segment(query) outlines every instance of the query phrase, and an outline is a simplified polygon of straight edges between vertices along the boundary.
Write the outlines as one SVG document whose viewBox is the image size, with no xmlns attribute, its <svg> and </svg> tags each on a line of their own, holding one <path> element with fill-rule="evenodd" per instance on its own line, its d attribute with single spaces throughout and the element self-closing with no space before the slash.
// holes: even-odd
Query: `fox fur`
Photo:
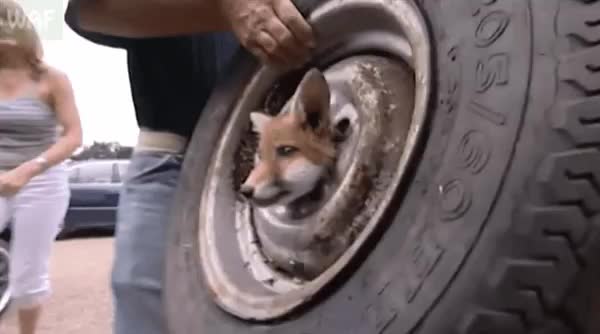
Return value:
<svg viewBox="0 0 600 334">
<path fill-rule="evenodd" d="M 335 148 L 329 113 L 331 93 L 329 86 L 323 74 L 317 69 L 311 69 L 304 76 L 295 92 L 279 114 L 273 116 L 258 112 L 250 112 L 250 120 L 259 137 L 257 153 L 254 167 L 241 187 L 241 193 L 257 206 L 287 205 L 311 192 L 330 170 L 335 162 Z"/>
</svg>

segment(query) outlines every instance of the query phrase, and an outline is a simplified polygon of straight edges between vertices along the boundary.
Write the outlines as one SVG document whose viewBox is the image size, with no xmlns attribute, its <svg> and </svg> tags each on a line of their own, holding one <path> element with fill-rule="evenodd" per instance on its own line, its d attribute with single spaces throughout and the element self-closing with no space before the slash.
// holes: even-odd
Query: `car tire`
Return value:
<svg viewBox="0 0 600 334">
<path fill-rule="evenodd" d="M 55 240 L 60 241 L 68 239 L 70 237 L 71 231 L 65 228 L 63 223 L 63 225 L 60 226 L 56 236 L 55 239 Z"/>
<path fill-rule="evenodd" d="M 286 334 L 386 333 L 447 334 L 591 333 L 597 327 L 600 266 L 600 28 L 600 1 L 576 0 L 421 0 L 417 2 L 428 22 L 433 46 L 434 72 L 428 129 L 417 166 L 384 231 L 369 240 L 369 247 L 335 283 L 334 287 L 288 317 L 269 322 L 246 321 L 229 315 L 216 305 L 202 278 L 197 239 L 199 202 L 213 151 L 239 92 L 248 83 L 258 64 L 243 50 L 225 81 L 216 88 L 194 133 L 185 158 L 166 249 L 165 300 L 169 334 L 207 333 L 212 334 L 257 333 Z M 295 0 L 296 5 L 307 14 L 320 4 L 343 0 Z M 341 33 L 349 22 L 330 22 L 339 26 Z"/>
<path fill-rule="evenodd" d="M 10 304 L 10 291 L 8 288 L 8 277 L 10 253 L 9 243 L 1 238 L 0 241 L 0 316 L 2 316 L 7 310 Z"/>
</svg>

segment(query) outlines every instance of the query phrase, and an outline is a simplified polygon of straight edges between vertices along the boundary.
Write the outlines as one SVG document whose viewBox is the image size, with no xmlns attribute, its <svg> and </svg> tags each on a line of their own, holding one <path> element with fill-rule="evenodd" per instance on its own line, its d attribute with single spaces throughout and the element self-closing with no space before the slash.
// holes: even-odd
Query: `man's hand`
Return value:
<svg viewBox="0 0 600 334">
<path fill-rule="evenodd" d="M 265 63 L 278 66 L 291 67 L 299 65 L 308 60 L 311 49 L 315 47 L 315 39 L 312 29 L 290 0 L 221 0 L 220 2 L 222 12 L 242 45 Z"/>
</svg>

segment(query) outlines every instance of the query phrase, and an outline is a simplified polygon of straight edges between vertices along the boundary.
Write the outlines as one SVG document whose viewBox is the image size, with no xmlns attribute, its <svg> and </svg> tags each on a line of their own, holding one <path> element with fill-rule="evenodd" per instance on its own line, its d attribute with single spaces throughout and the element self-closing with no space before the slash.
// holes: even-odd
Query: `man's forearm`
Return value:
<svg viewBox="0 0 600 334">
<path fill-rule="evenodd" d="M 218 0 L 87 0 L 81 0 L 78 16 L 81 28 L 88 31 L 117 36 L 137 38 L 142 37 L 155 37 L 229 30 L 226 20 L 222 17 L 218 8 Z"/>
</svg>

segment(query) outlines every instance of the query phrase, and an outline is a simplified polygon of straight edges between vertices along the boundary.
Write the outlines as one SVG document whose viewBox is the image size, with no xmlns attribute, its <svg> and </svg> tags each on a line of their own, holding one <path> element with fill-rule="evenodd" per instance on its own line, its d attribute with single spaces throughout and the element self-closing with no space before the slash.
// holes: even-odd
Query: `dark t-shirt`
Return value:
<svg viewBox="0 0 600 334">
<path fill-rule="evenodd" d="M 95 43 L 111 47 L 124 48 L 127 52 L 127 60 L 132 97 L 139 127 L 160 131 L 169 131 L 185 137 L 190 136 L 218 77 L 219 71 L 229 60 L 238 47 L 231 34 L 206 34 L 198 36 L 183 36 L 163 38 L 135 39 L 117 37 L 83 31 L 78 25 L 75 8 L 81 0 L 70 0 L 64 19 L 69 27 L 82 37 Z M 100 59 L 89 62 L 97 66 Z"/>
<path fill-rule="evenodd" d="M 210 66 L 215 60 L 210 51 L 214 48 L 210 39 L 206 41 L 201 37 L 177 37 L 137 42 L 136 46 L 127 50 L 127 58 L 130 82 L 136 114 L 139 126 L 161 131 L 170 131 L 186 137 L 190 136 L 214 85 L 216 75 L 214 66 Z"/>
</svg>

